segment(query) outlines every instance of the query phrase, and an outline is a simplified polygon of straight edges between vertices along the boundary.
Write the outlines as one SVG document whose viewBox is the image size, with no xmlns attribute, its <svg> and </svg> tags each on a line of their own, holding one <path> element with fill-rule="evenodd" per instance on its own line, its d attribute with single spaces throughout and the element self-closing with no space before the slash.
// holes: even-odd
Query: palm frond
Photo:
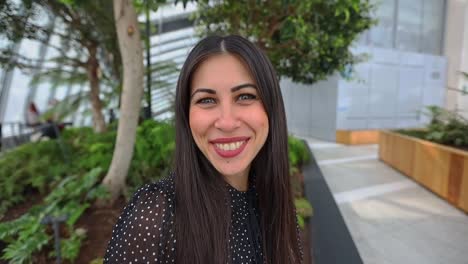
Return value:
<svg viewBox="0 0 468 264">
<path fill-rule="evenodd" d="M 42 71 L 34 75 L 30 82 L 30 85 L 36 85 L 44 83 L 48 83 L 52 86 L 61 86 L 76 85 L 85 84 L 88 80 L 87 74 L 79 70 L 71 71 L 67 71 L 62 68 L 58 67 L 44 71 Z"/>
<path fill-rule="evenodd" d="M 49 109 L 41 115 L 41 118 L 45 120 L 52 119 L 55 121 L 62 121 L 77 111 L 80 106 L 84 101 L 88 100 L 88 92 L 77 92 L 79 93 L 72 94 L 59 101 L 58 103 Z"/>
</svg>

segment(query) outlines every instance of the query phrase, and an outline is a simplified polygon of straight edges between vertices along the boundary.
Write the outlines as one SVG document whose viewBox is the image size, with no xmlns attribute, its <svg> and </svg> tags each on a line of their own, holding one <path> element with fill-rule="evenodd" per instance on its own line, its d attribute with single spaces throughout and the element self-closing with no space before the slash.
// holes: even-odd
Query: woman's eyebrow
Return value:
<svg viewBox="0 0 468 264">
<path fill-rule="evenodd" d="M 192 93 L 191 98 L 197 93 L 200 92 L 205 92 L 211 94 L 216 94 L 216 91 L 212 89 L 206 88 L 199 88 L 197 89 Z"/>
<path fill-rule="evenodd" d="M 238 85 L 231 88 L 231 92 L 235 92 L 241 89 L 249 87 L 252 88 L 257 89 L 257 86 L 254 84 L 249 83 L 245 83 L 245 84 Z"/>
<path fill-rule="evenodd" d="M 231 92 L 235 92 L 241 89 L 246 88 L 252 88 L 257 89 L 257 87 L 255 84 L 249 83 L 244 83 L 246 84 L 241 84 L 233 87 L 229 90 L 231 90 Z M 197 88 L 191 95 L 191 99 L 196 93 L 201 92 L 203 92 L 211 94 L 216 94 L 216 92 L 214 89 L 206 88 Z"/>
</svg>

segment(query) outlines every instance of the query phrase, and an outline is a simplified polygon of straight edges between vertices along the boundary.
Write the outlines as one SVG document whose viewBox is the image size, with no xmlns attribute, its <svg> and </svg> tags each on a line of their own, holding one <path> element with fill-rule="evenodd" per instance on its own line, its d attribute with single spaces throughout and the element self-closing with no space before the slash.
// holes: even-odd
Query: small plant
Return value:
<svg viewBox="0 0 468 264">
<path fill-rule="evenodd" d="M 309 162 L 311 158 L 307 147 L 305 142 L 293 136 L 288 136 L 288 155 L 291 169 L 290 173 L 291 175 L 291 185 L 293 189 L 295 198 L 294 202 L 295 204 L 297 221 L 301 229 L 303 229 L 305 224 L 306 219 L 312 215 L 312 207 L 307 199 L 303 198 L 303 184 L 300 179 L 296 174 L 302 166 Z"/>
<path fill-rule="evenodd" d="M 22 145 L 10 152 L 4 155 L 0 159 L 0 220 L 8 208 L 24 200 L 24 195 L 28 189 L 32 189 L 36 190 L 40 193 L 46 193 L 48 184 L 53 183 L 59 179 L 65 174 L 66 170 L 61 152 L 58 145 L 53 141 L 43 141 Z"/>
<path fill-rule="evenodd" d="M 301 229 L 303 229 L 305 225 L 305 220 L 313 215 L 313 211 L 312 207 L 307 199 L 303 198 L 296 198 L 295 201 L 296 214 L 298 223 Z"/>
<path fill-rule="evenodd" d="M 441 108 L 437 106 L 430 106 L 426 108 L 428 109 L 431 120 L 427 128 L 427 132 L 424 139 L 431 141 L 443 144 L 456 146 L 459 147 L 464 146 L 468 146 L 468 121 L 458 113 Z"/>
<path fill-rule="evenodd" d="M 468 148 L 468 120 L 456 112 L 447 110 L 438 106 L 427 106 L 425 110 L 421 112 L 430 117 L 430 123 L 423 129 L 404 129 L 396 130 L 396 132 L 409 136 L 418 138 L 446 145 L 463 148 Z"/>
<path fill-rule="evenodd" d="M 303 141 L 299 139 L 292 136 L 288 136 L 288 154 L 291 170 L 291 174 L 297 172 L 299 167 L 305 164 L 310 160 L 310 156 L 307 147 Z"/>
<path fill-rule="evenodd" d="M 97 168 L 82 176 L 69 176 L 65 178 L 58 183 L 50 194 L 46 196 L 43 204 L 34 206 L 25 214 L 19 218 L 8 222 L 0 223 L 0 240 L 4 241 L 7 245 L 3 252 L 1 258 L 13 264 L 33 263 L 35 255 L 44 250 L 48 251 L 48 257 L 56 256 L 52 246 L 53 240 L 50 228 L 42 224 L 41 221 L 45 216 L 50 215 L 55 216 L 64 215 L 68 216 L 65 226 L 65 233 L 66 237 L 61 241 L 61 251 L 63 259 L 72 261 L 78 256 L 82 241 L 85 237 L 85 230 L 79 229 L 75 229 L 75 223 L 83 213 L 91 204 L 91 202 L 98 198 L 105 198 L 107 193 L 103 187 L 98 184 L 103 169 Z"/>
</svg>

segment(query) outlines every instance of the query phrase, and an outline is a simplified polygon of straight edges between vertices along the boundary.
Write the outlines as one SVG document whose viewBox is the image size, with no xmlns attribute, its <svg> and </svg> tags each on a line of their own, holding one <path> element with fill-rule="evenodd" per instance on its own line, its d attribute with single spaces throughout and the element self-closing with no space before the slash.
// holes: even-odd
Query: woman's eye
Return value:
<svg viewBox="0 0 468 264">
<path fill-rule="evenodd" d="M 214 98 L 203 98 L 201 99 L 200 99 L 195 103 L 200 104 L 211 104 L 215 103 L 215 102 Z"/>
<path fill-rule="evenodd" d="M 240 96 L 239 94 L 238 100 L 242 101 L 249 100 L 254 100 L 258 98 L 255 95 L 251 94 L 241 94 Z"/>
</svg>

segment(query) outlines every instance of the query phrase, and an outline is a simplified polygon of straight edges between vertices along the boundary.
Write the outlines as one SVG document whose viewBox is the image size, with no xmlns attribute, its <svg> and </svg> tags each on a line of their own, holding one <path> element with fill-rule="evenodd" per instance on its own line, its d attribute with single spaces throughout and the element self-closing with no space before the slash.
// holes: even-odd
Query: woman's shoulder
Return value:
<svg viewBox="0 0 468 264">
<path fill-rule="evenodd" d="M 141 263 L 136 260 L 150 258 L 162 259 L 171 256 L 165 253 L 166 248 L 174 248 L 171 238 L 173 237 L 174 199 L 174 187 L 173 174 L 169 176 L 150 184 L 147 184 L 137 190 L 133 197 L 120 216 L 114 228 L 104 259 L 104 263 L 128 263 L 128 261 L 134 259 L 136 263 Z"/>
<path fill-rule="evenodd" d="M 174 200 L 175 192 L 174 181 L 174 177 L 173 173 L 168 174 L 170 175 L 151 183 L 146 184 L 138 189 L 134 194 L 132 199 L 129 205 L 131 207 L 137 207 L 142 204 L 148 205 L 148 207 L 157 206 L 158 208 L 162 204 L 172 207 Z"/>
<path fill-rule="evenodd" d="M 139 188 L 136 193 L 160 193 L 164 194 L 169 195 L 174 193 L 174 176 L 173 172 L 171 172 L 166 176 L 158 180 L 144 185 Z"/>
</svg>

